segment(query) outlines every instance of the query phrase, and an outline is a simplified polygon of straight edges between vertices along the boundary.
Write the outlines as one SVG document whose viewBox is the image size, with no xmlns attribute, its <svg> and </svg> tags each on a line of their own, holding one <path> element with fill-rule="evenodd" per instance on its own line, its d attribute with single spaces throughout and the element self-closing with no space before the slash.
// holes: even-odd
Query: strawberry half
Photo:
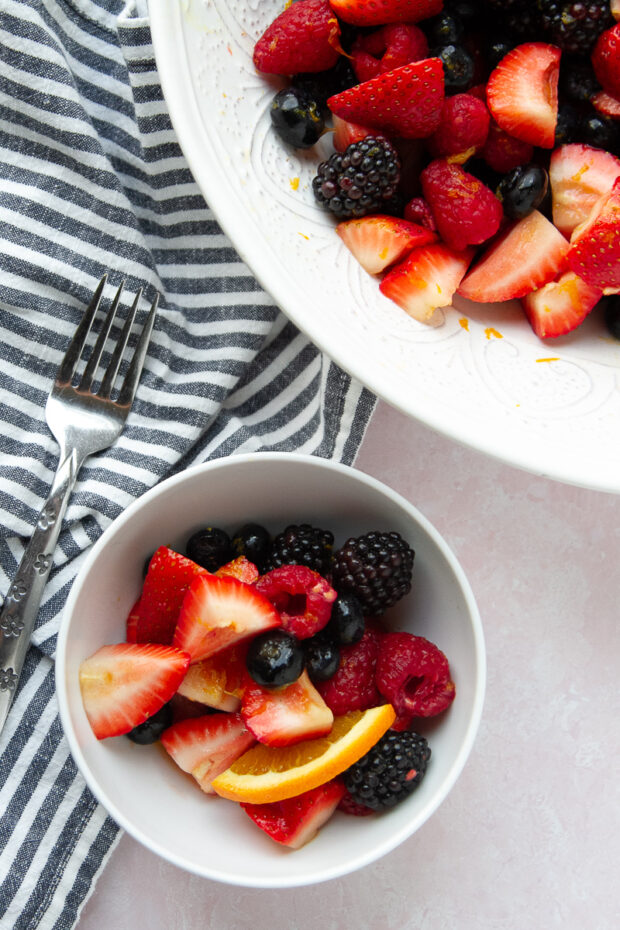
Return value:
<svg viewBox="0 0 620 930">
<path fill-rule="evenodd" d="M 414 248 L 437 240 L 437 236 L 430 230 L 422 226 L 393 217 L 381 215 L 373 215 L 340 223 L 335 230 L 344 243 L 364 269 L 371 274 L 378 274 L 390 265 L 397 261 Z"/>
<path fill-rule="evenodd" d="M 602 32 L 598 38 L 592 53 L 591 59 L 594 72 L 604 91 L 613 96 L 620 96 L 620 23 Z"/>
<path fill-rule="evenodd" d="M 604 194 L 609 192 L 620 175 L 620 160 L 607 151 L 578 143 L 559 146 L 552 154 L 549 167 L 549 176 L 552 195 L 553 222 L 563 235 L 569 238 L 576 226 L 588 219 L 597 200 Z"/>
<path fill-rule="evenodd" d="M 158 548 L 151 559 L 138 605 L 134 607 L 137 617 L 132 622 L 136 642 L 151 642 L 171 644 L 180 608 L 185 594 L 195 576 L 204 573 L 204 569 L 191 560 L 162 545 Z"/>
<path fill-rule="evenodd" d="M 596 203 L 588 219 L 574 230 L 567 258 L 570 268 L 588 283 L 603 289 L 620 287 L 620 177 L 615 181 L 611 191 L 603 195 Z"/>
<path fill-rule="evenodd" d="M 433 243 L 412 251 L 404 261 L 393 268 L 380 283 L 380 291 L 397 304 L 415 319 L 427 323 L 431 320 L 437 308 L 450 305 L 454 295 L 472 260 L 474 252 L 471 248 L 459 253 L 442 243 Z"/>
<path fill-rule="evenodd" d="M 305 670 L 298 680 L 277 690 L 264 688 L 252 681 L 248 682 L 243 695 L 241 713 L 247 727 L 260 742 L 270 746 L 283 746 L 325 735 L 330 731 L 333 724 L 333 714 L 311 682 Z"/>
<path fill-rule="evenodd" d="M 245 662 L 247 648 L 245 642 L 229 647 L 208 658 L 196 662 L 190 666 L 177 691 L 180 695 L 192 701 L 227 712 L 235 712 L 239 709 L 244 683 L 248 677 Z"/>
<path fill-rule="evenodd" d="M 415 23 L 433 16 L 441 12 L 443 5 L 443 0 L 381 0 L 381 2 L 368 2 L 368 0 L 330 0 L 331 7 L 342 21 L 358 26 L 364 26 L 383 25 L 388 23 L 403 22 Z"/>
<path fill-rule="evenodd" d="M 346 793 L 344 782 L 339 779 L 335 779 L 304 793 L 283 801 L 264 804 L 241 803 L 241 806 L 251 819 L 268 835 L 277 842 L 292 849 L 298 849 L 312 839 L 333 814 Z"/>
<path fill-rule="evenodd" d="M 132 607 L 127 617 L 126 624 L 126 641 L 129 643 L 133 643 L 137 642 L 137 629 L 139 614 L 140 599 L 138 599 Z"/>
<path fill-rule="evenodd" d="M 442 61 L 438 58 L 429 58 L 411 63 L 381 74 L 372 79 L 356 85 L 330 97 L 327 102 L 329 109 L 338 117 L 390 134 L 406 138 L 421 138 L 431 135 L 439 125 L 444 94 L 444 75 Z"/>
<path fill-rule="evenodd" d="M 333 138 L 333 144 L 336 151 L 340 152 L 344 152 L 349 145 L 355 142 L 360 141 L 370 135 L 375 134 L 375 130 L 355 123 L 349 122 L 333 114 L 332 117 L 332 124 L 334 133 Z"/>
<path fill-rule="evenodd" d="M 239 714 L 212 714 L 178 722 L 165 730 L 161 737 L 161 744 L 180 768 L 194 777 L 203 791 L 208 794 L 216 794 L 211 786 L 211 782 L 254 744 L 255 740 L 246 728 Z"/>
<path fill-rule="evenodd" d="M 177 690 L 189 665 L 189 655 L 173 647 L 147 643 L 122 643 L 102 647 L 81 663 L 79 670 L 79 681 L 85 711 L 97 740 L 124 734 L 148 719 L 170 700 Z"/>
<path fill-rule="evenodd" d="M 572 271 L 568 271 L 557 280 L 547 284 L 542 288 L 531 293 L 522 298 L 522 306 L 535 333 L 541 338 L 555 337 L 569 333 L 581 323 L 603 296 L 602 290 L 587 283 Z"/>
<path fill-rule="evenodd" d="M 328 0 L 305 0 L 288 6 L 274 19 L 256 43 L 253 55 L 254 65 L 259 72 L 273 74 L 290 75 L 302 72 L 318 72 L 330 69 L 336 64 L 340 53 L 340 26 Z"/>
<path fill-rule="evenodd" d="M 233 577 L 219 576 L 203 573 L 195 578 L 184 597 L 174 635 L 173 644 L 190 654 L 192 662 L 207 658 L 225 648 L 261 632 L 281 625 L 279 614 L 267 598 L 258 592 L 254 586 L 243 583 Z"/>
<path fill-rule="evenodd" d="M 512 225 L 489 247 L 480 260 L 464 278 L 458 290 L 459 295 L 477 302 L 499 302 L 522 297 L 552 280 L 561 271 L 566 259 L 569 243 L 548 219 L 538 211 L 533 211 L 528 216 Z"/>
<path fill-rule="evenodd" d="M 550 148 L 554 146 L 558 107 L 558 85 L 561 50 L 555 46 L 531 41 L 518 46 L 506 54 L 490 75 L 487 86 L 487 103 L 493 117 L 499 126 L 512 136 L 536 146 Z"/>
</svg>

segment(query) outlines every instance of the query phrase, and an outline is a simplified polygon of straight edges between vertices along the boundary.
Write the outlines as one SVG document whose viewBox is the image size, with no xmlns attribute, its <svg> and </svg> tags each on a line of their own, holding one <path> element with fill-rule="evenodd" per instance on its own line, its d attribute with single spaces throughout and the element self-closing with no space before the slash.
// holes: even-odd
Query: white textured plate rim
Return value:
<svg viewBox="0 0 620 930">
<path fill-rule="evenodd" d="M 209 139 L 205 133 L 196 99 L 186 52 L 182 24 L 182 4 L 151 2 L 150 10 L 153 41 L 163 90 L 176 133 L 193 175 L 226 234 L 262 286 L 293 321 L 315 344 L 346 371 L 395 408 L 454 440 L 506 463 L 533 473 L 583 487 L 615 493 L 620 492 L 620 468 L 595 452 L 589 453 L 586 439 L 574 454 L 553 445 L 553 422 L 546 431 L 549 442 L 538 436 L 538 442 L 524 443 L 519 436 L 512 437 L 510 429 L 502 429 L 502 438 L 498 441 L 498 430 L 478 424 L 439 406 L 431 409 L 416 400 L 415 391 L 408 397 L 363 364 L 345 344 L 333 345 L 324 330 L 285 292 L 284 283 L 273 271 L 268 253 L 264 251 L 253 218 L 248 215 L 244 224 L 238 224 L 235 212 L 230 209 L 231 197 L 237 198 L 215 160 L 209 162 L 203 155 L 209 148 Z"/>
<path fill-rule="evenodd" d="M 257 452 L 237 455 L 194 466 L 162 482 L 133 502 L 106 530 L 90 551 L 73 584 L 64 609 L 59 632 L 56 656 L 56 678 L 60 720 L 73 757 L 91 791 L 117 824 L 142 845 L 186 871 L 227 884 L 258 888 L 291 888 L 314 884 L 338 878 L 371 864 L 390 852 L 403 842 L 426 822 L 449 794 L 465 765 L 474 743 L 481 719 L 486 689 L 486 651 L 482 624 L 476 600 L 468 580 L 456 556 L 438 531 L 416 507 L 387 485 L 358 469 L 333 461 L 299 453 Z M 360 482 L 386 495 L 411 515 L 433 541 L 446 559 L 462 590 L 472 624 L 478 686 L 470 721 L 460 749 L 443 783 L 441 791 L 419 812 L 417 817 L 369 853 L 360 852 L 358 857 L 343 864 L 341 868 L 316 872 L 303 879 L 291 876 L 281 880 L 238 878 L 214 869 L 201 869 L 194 863 L 172 853 L 133 825 L 100 788 L 80 747 L 72 726 L 67 691 L 60 683 L 66 680 L 66 655 L 68 640 L 68 620 L 85 577 L 111 534 L 120 532 L 136 511 L 180 482 L 191 472 L 209 472 L 230 466 L 233 461 L 238 463 L 259 460 L 300 462 L 354 475 Z"/>
</svg>

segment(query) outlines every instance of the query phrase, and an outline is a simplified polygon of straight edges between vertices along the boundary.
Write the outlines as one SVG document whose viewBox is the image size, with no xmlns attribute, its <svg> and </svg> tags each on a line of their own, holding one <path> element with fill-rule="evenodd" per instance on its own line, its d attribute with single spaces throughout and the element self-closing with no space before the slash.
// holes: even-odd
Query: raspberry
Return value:
<svg viewBox="0 0 620 930">
<path fill-rule="evenodd" d="M 430 206 L 437 224 L 439 234 L 448 247 L 461 251 L 468 246 L 482 243 L 495 234 L 499 228 L 503 215 L 501 203 L 491 190 L 475 177 L 456 164 L 451 164 L 444 160 L 438 160 L 430 163 L 421 175 L 423 193 Z"/>
<path fill-rule="evenodd" d="M 351 49 L 353 68 L 360 83 L 380 74 L 409 63 L 427 58 L 429 53 L 428 41 L 422 30 L 417 25 L 393 22 L 369 34 L 360 34 L 356 39 Z"/>
<path fill-rule="evenodd" d="M 620 23 L 600 34 L 592 55 L 592 63 L 596 77 L 608 94 L 618 97 L 620 96 Z"/>
<path fill-rule="evenodd" d="M 429 229 L 435 233 L 437 227 L 430 207 L 424 198 L 420 197 L 414 197 L 406 204 L 403 215 L 405 220 L 415 223 Z"/>
<path fill-rule="evenodd" d="M 439 157 L 466 153 L 470 156 L 484 145 L 489 130 L 490 114 L 484 102 L 467 93 L 461 93 L 446 98 L 443 103 L 439 127 L 428 140 L 429 152 L 435 157 Z"/>
<path fill-rule="evenodd" d="M 381 634 L 372 627 L 368 627 L 361 640 L 354 644 L 341 648 L 340 666 L 334 675 L 329 680 L 315 685 L 325 702 L 335 715 L 339 716 L 354 710 L 362 710 L 384 703 L 375 683 L 375 672 Z"/>
<path fill-rule="evenodd" d="M 486 141 L 481 151 L 482 158 L 493 170 L 502 174 L 531 161 L 534 153 L 534 147 L 529 143 L 515 138 L 499 127 L 495 121 L 491 120 Z"/>
<path fill-rule="evenodd" d="M 283 627 L 299 639 L 304 639 L 314 635 L 328 623 L 331 613 L 332 605 L 336 598 L 336 592 L 324 578 L 310 568 L 300 565 L 284 565 L 276 568 L 259 578 L 255 584 L 255 588 L 271 601 L 280 614 Z"/>
<path fill-rule="evenodd" d="M 455 688 L 450 676 L 449 662 L 443 652 L 435 645 L 423 637 L 404 632 L 386 633 L 381 639 L 376 670 L 376 683 L 380 692 L 393 706 L 400 720 L 399 725 L 402 729 L 408 718 L 433 716 L 445 710 L 454 700 Z"/>
</svg>

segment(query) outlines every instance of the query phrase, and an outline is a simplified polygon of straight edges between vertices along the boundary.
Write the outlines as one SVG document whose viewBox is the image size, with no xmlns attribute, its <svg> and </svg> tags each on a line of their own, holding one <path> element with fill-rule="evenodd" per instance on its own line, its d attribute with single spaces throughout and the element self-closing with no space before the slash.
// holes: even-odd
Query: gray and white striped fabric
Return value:
<svg viewBox="0 0 620 930">
<path fill-rule="evenodd" d="M 191 464 L 243 451 L 297 450 L 350 463 L 355 457 L 375 399 L 321 354 L 273 305 L 226 239 L 192 179 L 172 131 L 156 72 L 147 18 L 124 0 L 0 0 L 0 588 L 5 593 L 53 477 L 58 450 L 45 425 L 44 405 L 56 368 L 86 302 L 104 271 L 110 271 L 108 297 L 124 276 L 129 295 L 145 285 L 145 303 L 159 289 L 162 299 L 140 389 L 124 433 L 113 448 L 87 461 L 70 504 L 46 593 L 13 708 L 0 739 L 0 927 L 4 930 L 71 929 L 118 836 L 118 828 L 95 802 L 75 768 L 60 727 L 54 693 L 54 650 L 60 612 L 88 547 L 131 501 L 163 478 Z"/>
</svg>

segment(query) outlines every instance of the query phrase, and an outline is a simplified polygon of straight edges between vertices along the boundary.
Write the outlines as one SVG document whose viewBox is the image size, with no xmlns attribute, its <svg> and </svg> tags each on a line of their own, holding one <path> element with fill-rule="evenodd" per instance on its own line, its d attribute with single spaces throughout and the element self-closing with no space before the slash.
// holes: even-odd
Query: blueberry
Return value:
<svg viewBox="0 0 620 930">
<path fill-rule="evenodd" d="M 458 42 L 464 31 L 464 26 L 459 17 L 447 12 L 443 12 L 425 22 L 425 30 L 431 44 L 441 46 Z"/>
<path fill-rule="evenodd" d="M 603 307 L 604 321 L 605 325 L 608 331 L 615 339 L 620 340 L 620 296 L 616 295 L 612 295 L 602 299 L 598 305 Z"/>
<path fill-rule="evenodd" d="M 472 85 L 474 74 L 474 62 L 470 54 L 460 45 L 450 43 L 434 50 L 432 54 L 442 61 L 444 72 L 445 86 L 446 92 L 459 92 L 467 90 Z"/>
<path fill-rule="evenodd" d="M 304 641 L 305 667 L 312 682 L 321 682 L 327 680 L 335 674 L 340 664 L 340 651 L 338 645 L 327 636 L 320 633 Z"/>
<path fill-rule="evenodd" d="M 495 35 L 491 37 L 487 46 L 487 59 L 488 65 L 491 69 L 495 68 L 510 50 L 514 47 L 514 43 L 509 37 L 502 35 Z"/>
<path fill-rule="evenodd" d="M 261 573 L 265 570 L 270 553 L 271 539 L 269 532 L 262 525 L 255 523 L 246 523 L 232 536 L 232 545 L 237 555 L 244 556 L 256 565 Z"/>
<path fill-rule="evenodd" d="M 592 114 L 583 118 L 582 125 L 581 141 L 598 148 L 605 149 L 613 154 L 617 154 L 620 150 L 620 131 L 616 123 L 612 120 L 597 114 Z"/>
<path fill-rule="evenodd" d="M 304 649 L 296 637 L 282 629 L 277 629 L 257 636 L 251 641 L 246 658 L 246 664 L 249 674 L 259 685 L 269 688 L 276 688 L 292 683 L 298 679 L 304 669 Z"/>
<path fill-rule="evenodd" d="M 143 723 L 138 725 L 125 735 L 133 742 L 142 745 L 147 745 L 158 741 L 162 733 L 173 723 L 173 715 L 172 706 L 170 701 L 161 707 L 161 709 Z"/>
<path fill-rule="evenodd" d="M 502 180 L 497 187 L 497 195 L 502 202 L 505 215 L 511 219 L 522 219 L 540 206 L 547 192 L 548 186 L 548 176 L 546 170 L 541 166 L 531 163 L 511 170 Z"/>
<path fill-rule="evenodd" d="M 325 128 L 324 118 L 319 105 L 307 92 L 293 87 L 289 87 L 278 92 L 272 102 L 270 109 L 271 122 L 276 132 L 285 143 L 297 148 L 308 148 L 316 144 Z"/>
<path fill-rule="evenodd" d="M 574 105 L 563 100 L 558 107 L 558 115 L 555 132 L 555 144 L 559 145 L 576 142 L 580 140 L 582 136 L 582 114 Z"/>
<path fill-rule="evenodd" d="M 230 561 L 235 556 L 230 538 L 226 532 L 221 529 L 213 527 L 206 527 L 193 534 L 188 540 L 186 546 L 187 557 L 210 572 L 214 572 L 223 565 Z"/>
<path fill-rule="evenodd" d="M 347 645 L 357 642 L 362 638 L 365 628 L 363 611 L 360 602 L 352 595 L 342 594 L 337 597 L 333 605 L 327 632 L 340 644 Z"/>
</svg>

